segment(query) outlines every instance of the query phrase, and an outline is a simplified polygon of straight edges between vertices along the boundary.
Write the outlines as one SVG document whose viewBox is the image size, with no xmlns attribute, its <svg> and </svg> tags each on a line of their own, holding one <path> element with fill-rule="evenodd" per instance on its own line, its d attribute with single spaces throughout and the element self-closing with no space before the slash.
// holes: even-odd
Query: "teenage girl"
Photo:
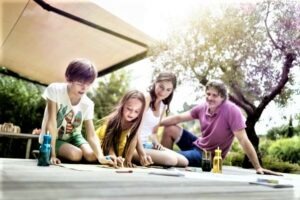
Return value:
<svg viewBox="0 0 300 200">
<path fill-rule="evenodd" d="M 143 152 L 150 156 L 155 165 L 173 166 L 177 166 L 184 167 L 188 165 L 188 160 L 183 156 L 173 151 L 163 147 L 159 142 L 157 136 L 157 132 L 160 121 L 164 115 L 169 113 L 169 108 L 171 101 L 173 97 L 173 93 L 176 87 L 176 77 L 173 73 L 165 72 L 164 73 L 160 73 L 154 82 L 149 88 L 148 93 L 145 95 L 146 99 L 146 107 L 144 112 L 143 121 L 140 130 L 140 136 L 138 140 L 137 153 L 134 154 L 134 158 L 137 162 L 139 153 L 139 155 Z"/>
</svg>

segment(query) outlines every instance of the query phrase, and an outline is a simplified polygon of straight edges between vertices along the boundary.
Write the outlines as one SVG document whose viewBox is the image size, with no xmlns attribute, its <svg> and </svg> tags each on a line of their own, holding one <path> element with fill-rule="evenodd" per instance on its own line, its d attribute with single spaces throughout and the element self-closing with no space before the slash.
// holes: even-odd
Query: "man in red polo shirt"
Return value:
<svg viewBox="0 0 300 200">
<path fill-rule="evenodd" d="M 246 133 L 245 128 L 246 128 L 245 119 L 240 110 L 236 105 L 228 100 L 227 99 L 228 94 L 224 83 L 220 81 L 210 81 L 206 86 L 206 101 L 196 106 L 189 111 L 178 115 L 168 117 L 161 121 L 160 125 L 165 127 L 164 133 L 162 139 L 162 145 L 168 148 L 172 149 L 174 143 L 177 143 L 181 150 L 180 153 L 186 157 L 189 161 L 189 166 L 200 166 L 202 155 L 202 150 L 213 151 L 219 147 L 222 151 L 222 157 L 224 158 L 230 149 L 235 135 L 236 137 L 255 168 L 257 173 L 262 174 L 270 174 L 279 175 L 279 174 L 261 167 L 259 163 L 255 149 L 249 140 Z M 202 136 L 198 137 L 186 130 L 178 126 L 177 124 L 183 122 L 191 121 L 194 120 L 198 120 L 200 124 Z"/>
</svg>

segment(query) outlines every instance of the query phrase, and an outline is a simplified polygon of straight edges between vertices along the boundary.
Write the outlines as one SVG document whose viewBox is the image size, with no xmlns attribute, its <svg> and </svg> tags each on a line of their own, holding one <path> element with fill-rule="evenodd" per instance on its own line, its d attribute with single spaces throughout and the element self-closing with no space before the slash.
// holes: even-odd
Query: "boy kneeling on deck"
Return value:
<svg viewBox="0 0 300 200">
<path fill-rule="evenodd" d="M 58 157 L 74 162 L 80 161 L 83 157 L 87 162 L 95 162 L 97 161 L 102 164 L 106 164 L 116 166 L 116 159 L 114 156 L 110 156 L 111 159 L 107 159 L 103 154 L 97 137 L 95 134 L 93 122 L 94 108 L 94 103 L 85 94 L 96 78 L 97 71 L 94 65 L 89 61 L 85 59 L 74 59 L 68 66 L 65 73 L 66 83 L 52 83 L 47 87 L 42 96 L 47 101 L 42 124 L 42 133 L 49 131 L 52 136 L 51 146 L 52 146 L 51 156 L 50 160 L 51 164 L 58 164 L 61 162 Z M 86 131 L 87 141 L 84 138 L 82 134 L 82 126 L 84 122 Z M 40 134 L 40 144 L 44 134 Z"/>
</svg>

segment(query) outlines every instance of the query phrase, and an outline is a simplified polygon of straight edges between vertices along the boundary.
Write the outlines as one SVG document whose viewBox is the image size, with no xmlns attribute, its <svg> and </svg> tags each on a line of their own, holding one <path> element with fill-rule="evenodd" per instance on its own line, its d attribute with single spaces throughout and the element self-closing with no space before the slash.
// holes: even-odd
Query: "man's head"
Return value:
<svg viewBox="0 0 300 200">
<path fill-rule="evenodd" d="M 228 95 L 227 90 L 225 85 L 222 81 L 216 80 L 212 80 L 214 81 L 209 81 L 206 85 L 206 100 L 209 106 L 210 111 L 215 111 L 218 106 L 222 104 L 222 102 L 228 98 Z"/>
</svg>

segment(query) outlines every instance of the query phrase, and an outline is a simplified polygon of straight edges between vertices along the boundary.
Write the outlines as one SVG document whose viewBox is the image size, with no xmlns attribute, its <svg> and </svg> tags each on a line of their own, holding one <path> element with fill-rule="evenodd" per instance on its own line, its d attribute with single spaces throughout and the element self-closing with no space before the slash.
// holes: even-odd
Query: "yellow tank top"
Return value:
<svg viewBox="0 0 300 200">
<path fill-rule="evenodd" d="M 121 136 L 119 143 L 118 155 L 121 156 L 123 155 L 124 150 L 127 140 L 127 136 L 129 133 L 130 129 L 124 131 L 122 131 Z M 102 143 L 102 142 L 106 133 L 107 125 L 106 123 L 105 123 L 96 130 L 96 134 L 99 139 L 100 143 L 101 145 Z"/>
</svg>

